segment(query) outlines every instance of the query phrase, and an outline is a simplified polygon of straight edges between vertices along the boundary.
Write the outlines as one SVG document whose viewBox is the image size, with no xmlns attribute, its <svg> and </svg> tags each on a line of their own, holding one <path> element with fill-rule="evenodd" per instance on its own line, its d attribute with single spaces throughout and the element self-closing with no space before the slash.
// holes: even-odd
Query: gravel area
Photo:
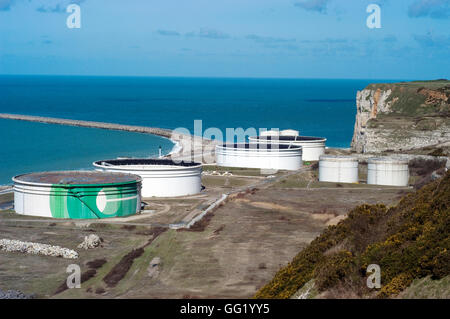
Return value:
<svg viewBox="0 0 450 319">
<path fill-rule="evenodd" d="M 21 292 L 22 291 L 12 290 L 5 290 L 0 289 L 0 299 L 30 299 L 34 298 L 34 295 L 27 295 Z"/>
</svg>

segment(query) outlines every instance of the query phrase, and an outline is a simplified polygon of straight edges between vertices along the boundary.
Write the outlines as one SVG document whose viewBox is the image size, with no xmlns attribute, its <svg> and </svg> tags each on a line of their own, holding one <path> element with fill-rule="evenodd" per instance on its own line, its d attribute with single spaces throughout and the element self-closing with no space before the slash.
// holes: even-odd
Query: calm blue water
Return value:
<svg viewBox="0 0 450 319">
<path fill-rule="evenodd" d="M 262 128 L 297 129 L 304 135 L 325 136 L 328 140 L 327 146 L 350 147 L 356 111 L 355 102 L 356 92 L 375 80 L 318 80 L 296 79 L 241 79 L 199 78 L 89 77 L 33 76 L 0 76 L 0 112 L 23 114 L 170 128 L 184 127 L 193 132 L 194 120 L 202 120 L 203 131 L 209 127 L 216 127 L 225 132 L 226 128 Z M 160 144 L 167 153 L 172 145 L 169 141 L 146 135 L 129 133 L 2 120 L 0 124 L 0 184 L 8 182 L 11 176 L 26 171 L 89 167 L 93 160 L 109 157 L 131 155 L 135 156 L 154 155 Z"/>
</svg>

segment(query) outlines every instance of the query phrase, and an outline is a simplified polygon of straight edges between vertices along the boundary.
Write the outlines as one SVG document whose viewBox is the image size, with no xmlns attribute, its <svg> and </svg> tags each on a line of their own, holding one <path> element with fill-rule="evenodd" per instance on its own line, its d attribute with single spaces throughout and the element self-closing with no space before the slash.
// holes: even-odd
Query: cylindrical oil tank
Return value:
<svg viewBox="0 0 450 319">
<path fill-rule="evenodd" d="M 294 146 L 274 144 L 263 145 L 257 144 L 225 144 L 216 146 L 216 162 L 218 166 L 253 168 L 281 170 L 299 170 L 302 166 L 302 148 L 298 146 Z"/>
<path fill-rule="evenodd" d="M 56 171 L 50 172 L 30 173 L 13 177 L 14 187 L 14 206 L 16 213 L 25 215 L 45 217 L 79 219 L 91 219 L 128 216 L 140 212 L 141 206 L 141 178 L 137 175 L 114 173 L 105 173 L 93 171 Z"/>
<path fill-rule="evenodd" d="M 325 153 L 325 146 L 326 138 L 305 136 L 289 136 L 267 136 L 249 137 L 249 143 L 268 144 L 274 143 L 278 144 L 296 146 L 302 146 L 302 157 L 303 161 L 318 161 L 320 156 Z"/>
<path fill-rule="evenodd" d="M 195 162 L 174 161 L 169 159 L 115 159 L 111 160 L 106 160 L 98 161 L 93 163 L 97 170 L 113 172 L 124 172 L 139 175 L 142 179 L 142 197 L 174 197 L 191 195 L 199 193 L 202 188 L 201 178 L 202 168 L 202 164 Z"/>
<path fill-rule="evenodd" d="M 351 183 L 358 183 L 358 161 L 357 157 L 347 156 L 321 155 L 319 162 L 319 181 L 324 182 Z"/>
<path fill-rule="evenodd" d="M 408 160 L 392 157 L 380 157 L 376 158 L 370 158 L 368 161 L 368 168 L 367 183 L 375 185 L 404 186 L 407 186 L 409 181 L 409 177 Z"/>
</svg>

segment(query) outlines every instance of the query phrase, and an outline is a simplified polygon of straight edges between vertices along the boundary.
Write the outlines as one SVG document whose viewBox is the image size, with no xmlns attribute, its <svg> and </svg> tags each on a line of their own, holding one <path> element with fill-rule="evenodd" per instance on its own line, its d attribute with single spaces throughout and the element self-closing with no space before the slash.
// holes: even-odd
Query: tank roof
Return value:
<svg viewBox="0 0 450 319">
<path fill-rule="evenodd" d="M 368 159 L 368 163 L 387 164 L 407 164 L 410 162 L 406 159 L 405 159 L 398 157 L 391 157 L 385 156 L 387 157 L 376 157 L 370 158 Z"/>
<path fill-rule="evenodd" d="M 336 155 L 330 155 L 324 154 L 326 155 L 321 155 L 319 158 L 319 160 L 336 161 L 358 161 L 358 158 L 354 156 Z"/>
<path fill-rule="evenodd" d="M 190 167 L 199 166 L 203 164 L 196 162 L 180 161 L 176 161 L 169 159 L 154 159 L 132 158 L 128 159 L 122 158 L 120 159 L 104 160 L 94 162 L 95 165 L 104 166 L 108 166 L 108 164 L 114 166 L 138 165 L 167 166 L 171 166 Z"/>
<path fill-rule="evenodd" d="M 141 180 L 140 176 L 130 174 L 106 172 L 92 171 L 53 171 L 49 172 L 39 172 L 20 175 L 14 177 L 13 182 L 20 182 L 42 184 L 73 185 L 71 186 L 80 185 L 87 185 L 110 184 L 133 183 Z"/>
<path fill-rule="evenodd" d="M 279 149 L 283 150 L 290 149 L 300 149 L 301 147 L 302 146 L 292 145 L 293 146 L 282 144 L 270 143 L 266 144 L 246 143 L 236 143 L 234 144 L 230 143 L 226 143 L 226 144 L 219 145 L 224 148 L 245 149 L 255 149 L 253 150 L 262 149 Z"/>
</svg>

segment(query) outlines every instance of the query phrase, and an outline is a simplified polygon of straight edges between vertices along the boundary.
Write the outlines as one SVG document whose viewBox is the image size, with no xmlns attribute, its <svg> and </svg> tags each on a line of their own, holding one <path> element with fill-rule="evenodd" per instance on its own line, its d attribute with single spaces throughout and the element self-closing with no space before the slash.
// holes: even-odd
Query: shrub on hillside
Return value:
<svg viewBox="0 0 450 319">
<path fill-rule="evenodd" d="M 346 250 L 344 250 L 329 256 L 325 257 L 322 262 L 315 267 L 314 276 L 316 280 L 317 287 L 319 291 L 323 291 L 329 288 L 333 287 L 349 275 L 352 271 L 355 265 L 355 262 L 352 253 Z"/>
<path fill-rule="evenodd" d="M 384 298 L 397 294 L 410 285 L 414 279 L 428 276 L 437 279 L 450 275 L 450 171 L 444 177 L 429 184 L 418 191 L 404 197 L 397 206 L 388 209 L 383 205 L 362 205 L 352 210 L 346 219 L 336 225 L 328 228 L 306 248 L 297 255 L 289 265 L 278 272 L 270 283 L 259 290 L 255 296 L 257 298 L 288 298 L 311 279 L 315 279 L 318 289 L 322 291 L 346 282 L 350 283 L 352 291 L 369 292 L 364 286 L 365 270 L 369 264 L 378 264 L 381 268 L 382 288 L 377 296 Z"/>
</svg>

